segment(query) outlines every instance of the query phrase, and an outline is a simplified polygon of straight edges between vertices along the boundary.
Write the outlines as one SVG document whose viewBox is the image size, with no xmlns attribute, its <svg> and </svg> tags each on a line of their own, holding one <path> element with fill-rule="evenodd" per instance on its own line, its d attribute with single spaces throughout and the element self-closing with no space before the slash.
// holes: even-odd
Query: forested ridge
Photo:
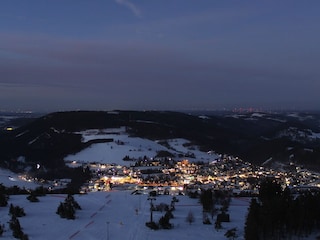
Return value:
<svg viewBox="0 0 320 240">
<path fill-rule="evenodd" d="M 0 146 L 0 166 L 19 171 L 16 161 L 20 156 L 24 156 L 27 162 L 40 163 L 50 169 L 64 168 L 64 157 L 70 154 L 78 152 L 94 142 L 85 143 L 81 142 L 81 136 L 78 131 L 89 129 L 97 129 L 114 128 L 125 126 L 127 133 L 133 136 L 154 140 L 176 138 L 185 138 L 205 151 L 213 150 L 218 153 L 234 155 L 252 163 L 261 164 L 271 157 L 273 163 L 278 161 L 287 163 L 291 161 L 315 169 L 320 169 L 320 138 L 311 137 L 313 132 L 320 132 L 319 122 L 320 118 L 318 114 L 308 115 L 303 115 L 301 120 L 286 115 L 272 114 L 256 115 L 249 113 L 235 116 L 226 114 L 222 115 L 209 114 L 202 116 L 178 112 L 160 111 L 115 111 L 111 112 L 97 111 L 73 111 L 52 113 L 35 119 L 11 131 L 1 131 Z"/>
<path fill-rule="evenodd" d="M 276 240 L 297 239 L 301 237 L 306 237 L 313 233 L 316 233 L 320 231 L 320 191 L 316 192 L 306 191 L 299 194 L 292 194 L 288 188 L 282 190 L 280 184 L 275 181 L 268 180 L 261 184 L 258 198 L 252 198 L 249 209 L 245 225 L 245 240 L 268 240 L 272 239 Z"/>
</svg>

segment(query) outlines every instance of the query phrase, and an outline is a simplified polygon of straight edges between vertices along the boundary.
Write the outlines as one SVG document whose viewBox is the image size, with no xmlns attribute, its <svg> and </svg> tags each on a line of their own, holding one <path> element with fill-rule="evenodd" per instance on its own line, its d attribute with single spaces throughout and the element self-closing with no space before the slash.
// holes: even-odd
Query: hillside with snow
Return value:
<svg viewBox="0 0 320 240">
<path fill-rule="evenodd" d="M 161 112 L 78 112 L 56 113 L 45 116 L 11 131 L 2 131 L 0 141 L 0 165 L 12 169 L 17 173 L 0 168 L 0 183 L 8 188 L 16 186 L 28 190 L 47 185 L 29 180 L 24 174 L 38 174 L 45 177 L 79 179 L 81 169 L 75 167 L 92 163 L 112 164 L 129 166 L 139 159 L 147 158 L 151 159 L 164 154 L 178 160 L 186 159 L 190 161 L 210 163 L 216 161 L 221 155 L 230 153 L 268 165 L 280 160 L 287 164 L 288 160 L 303 163 L 308 162 L 311 167 L 319 163 L 319 120 L 313 116 L 297 114 L 278 115 L 263 113 L 237 114 L 223 116 L 205 115 L 195 116 L 181 113 Z M 9 195 L 8 206 L 0 207 L 0 224 L 5 226 L 1 239 L 14 239 L 8 223 L 10 219 L 9 212 L 10 204 L 24 208 L 26 216 L 19 218 L 23 231 L 31 239 L 108 239 L 125 239 L 132 240 L 151 239 L 182 239 L 186 240 L 203 239 L 226 239 L 225 232 L 236 227 L 237 239 L 244 239 L 244 226 L 248 209 L 250 198 L 232 198 L 228 212 L 232 221 L 222 224 L 222 229 L 217 230 L 214 225 L 215 216 L 208 225 L 203 224 L 202 207 L 199 200 L 173 192 L 169 195 L 157 195 L 154 204 L 169 203 L 174 195 L 179 199 L 175 206 L 174 217 L 170 221 L 174 227 L 169 230 L 161 229 L 156 231 L 146 227 L 145 223 L 151 218 L 149 192 L 153 189 L 144 189 L 139 196 L 131 193 L 136 189 L 126 190 L 115 188 L 111 191 L 100 191 L 73 195 L 83 209 L 77 211 L 75 220 L 62 219 L 56 213 L 58 206 L 66 198 L 67 194 L 48 194 L 39 198 L 40 202 L 32 203 L 26 199 L 27 195 Z M 153 219 L 158 222 L 164 212 L 153 211 Z M 189 223 L 185 220 L 191 211 L 195 222 Z M 309 239 L 316 239 L 313 234 Z"/>
<path fill-rule="evenodd" d="M 75 161 L 81 163 L 93 163 L 91 162 L 122 165 L 129 166 L 135 160 L 141 159 L 145 157 L 150 158 L 156 157 L 159 152 L 166 151 L 172 154 L 178 160 L 188 158 L 189 161 L 197 161 L 210 162 L 214 161 L 219 157 L 217 154 L 200 151 L 198 147 L 191 144 L 189 140 L 178 138 L 180 139 L 153 140 L 137 137 L 132 137 L 125 131 L 125 127 L 120 128 L 104 129 L 93 129 L 76 133 L 82 135 L 82 142 L 86 142 L 99 139 L 100 140 L 105 140 L 110 139 L 110 141 L 101 143 L 95 143 L 75 154 L 68 155 L 65 160 L 71 162 Z M 127 156 L 133 161 L 124 161 L 123 158 Z"/>
<path fill-rule="evenodd" d="M 60 202 L 64 200 L 67 195 L 48 195 L 43 197 L 39 197 L 40 201 L 36 203 L 30 203 L 24 195 L 20 195 L 10 196 L 9 203 L 23 208 L 27 216 L 19 218 L 20 223 L 24 233 L 28 235 L 29 239 L 38 240 L 49 240 L 64 239 L 85 240 L 92 239 L 99 240 L 114 239 L 137 240 L 157 240 L 168 239 L 177 240 L 212 239 L 223 240 L 227 238 L 224 235 L 227 230 L 236 227 L 239 240 L 243 239 L 244 222 L 248 206 L 248 199 L 232 199 L 229 210 L 231 222 L 222 224 L 222 229 L 216 230 L 214 224 L 206 225 L 202 224 L 202 208 L 196 199 L 192 199 L 186 196 L 178 196 L 179 202 L 175 204 L 174 218 L 170 220 L 175 228 L 168 230 L 163 229 L 157 230 L 152 230 L 144 225 L 150 220 L 150 202 L 147 195 L 133 195 L 128 191 L 115 191 L 111 192 L 99 192 L 82 195 L 74 195 L 75 199 L 83 209 L 76 211 L 76 219 L 72 220 L 62 219 L 55 213 Z M 5 231 L 1 239 L 14 239 L 7 223 L 10 219 L 8 212 L 10 207 L 0 207 L 1 212 L 0 223 L 5 225 Z M 163 196 L 156 197 L 155 204 L 165 203 L 170 204 L 172 196 Z M 190 210 L 194 216 L 194 222 L 190 224 L 185 220 Z M 164 213 L 153 211 L 153 220 L 157 222 Z"/>
<path fill-rule="evenodd" d="M 4 207 L 0 207 L 0 223 L 4 230 L 0 239 L 15 239 L 9 225 L 11 217 L 9 214 L 10 205 L 21 207 L 25 211 L 25 216 L 18 218 L 19 222 L 24 234 L 31 240 L 54 240 L 58 239 L 81 240 L 109 240 L 114 239 L 137 240 L 161 240 L 165 239 L 176 240 L 184 239 L 184 240 L 207 239 L 225 240 L 228 239 L 225 235 L 228 230 L 236 229 L 236 240 L 244 240 L 244 228 L 250 202 L 250 198 L 244 197 L 232 198 L 227 212 L 230 217 L 230 222 L 222 222 L 222 226 L 219 230 L 215 226 L 216 214 L 213 218 L 209 217 L 211 224 L 203 224 L 203 218 L 202 207 L 199 202 L 199 198 L 190 198 L 189 196 L 177 195 L 173 192 L 169 195 L 159 195 L 153 198 L 153 205 L 170 204 L 174 195 L 177 200 L 174 206 L 173 217 L 169 220 L 173 227 L 172 229 L 166 229 L 152 230 L 146 226 L 146 222 L 149 222 L 151 218 L 150 204 L 151 204 L 149 195 L 150 189 L 140 191 L 142 194 L 135 195 L 133 190 L 128 190 L 122 191 L 114 190 L 106 192 L 91 192 L 87 194 L 77 194 L 73 196 L 76 202 L 80 205 L 81 209 L 76 211 L 74 220 L 65 219 L 56 214 L 58 207 L 66 198 L 67 194 L 49 194 L 38 197 L 39 202 L 30 202 L 27 198 L 28 195 L 10 195 L 8 201 L 8 205 Z M 317 239 L 318 233 L 314 233 L 306 237 L 292 237 L 291 240 L 306 240 Z M 158 222 L 165 212 L 157 211 L 152 211 L 152 220 Z M 1 171 L 0 182 L 7 184 L 5 175 L 10 172 Z M 32 188 L 38 185 L 26 186 L 23 181 L 16 181 L 16 186 Z M 193 216 L 192 221 L 187 221 L 190 212 Z M 223 206 L 217 204 L 218 209 Z"/>
<path fill-rule="evenodd" d="M 37 118 L 33 121 L 8 131 L 0 131 L 0 166 L 16 171 L 20 171 L 29 168 L 35 169 L 35 165 L 39 164 L 47 170 L 64 169 L 66 161 L 114 163 L 128 165 L 131 163 L 121 160 L 126 156 L 131 159 L 143 157 L 153 158 L 161 151 L 167 151 L 179 159 L 185 156 L 191 161 L 202 161 L 207 162 L 216 159 L 217 154 L 225 154 L 235 156 L 252 163 L 260 165 L 270 159 L 269 164 L 276 168 L 278 162 L 282 165 L 288 165 L 292 163 L 316 170 L 320 170 L 320 115 L 316 113 L 289 112 L 279 113 L 255 112 L 233 113 L 222 113 L 216 114 L 211 112 L 191 113 L 152 111 L 114 111 L 110 112 L 94 111 L 74 111 L 53 113 Z M 16 160 L 22 158 L 26 160 L 23 163 Z M 215 153 L 211 157 L 208 153 Z M 10 121 L 6 120 L 9 127 Z"/>
</svg>

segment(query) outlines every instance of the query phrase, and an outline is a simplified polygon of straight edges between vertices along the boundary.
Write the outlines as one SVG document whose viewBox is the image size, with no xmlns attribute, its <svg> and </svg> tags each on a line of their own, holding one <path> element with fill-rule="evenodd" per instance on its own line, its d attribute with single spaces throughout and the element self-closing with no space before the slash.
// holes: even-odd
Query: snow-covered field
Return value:
<svg viewBox="0 0 320 240">
<path fill-rule="evenodd" d="M 55 213 L 60 202 L 64 201 L 66 195 L 48 195 L 43 197 L 39 197 L 40 202 L 34 203 L 29 202 L 24 195 L 18 195 L 10 196 L 9 203 L 23 207 L 26 214 L 26 216 L 19 218 L 20 223 L 24 233 L 28 235 L 30 239 L 38 240 L 77 239 L 82 239 L 86 240 L 93 239 L 109 240 L 113 239 L 136 240 L 158 240 L 163 239 L 178 240 L 182 239 L 186 240 L 203 239 L 227 239 L 224 235 L 227 230 L 234 227 L 237 228 L 238 239 L 243 239 L 244 222 L 249 202 L 247 198 L 232 199 L 229 209 L 231 222 L 222 224 L 223 228 L 218 231 L 214 228 L 214 224 L 205 226 L 202 222 L 202 208 L 199 204 L 197 199 L 192 199 L 186 196 L 176 196 L 180 200 L 176 204 L 176 210 L 173 212 L 174 218 L 169 221 L 174 224 L 174 228 L 170 230 L 151 230 L 144 225 L 150 220 L 150 203 L 148 199 L 148 195 L 131 195 L 131 191 L 113 191 L 111 192 L 96 192 L 83 195 L 75 195 L 74 198 L 80 205 L 83 210 L 77 210 L 75 220 L 70 220 L 62 219 Z M 10 219 L 9 213 L 9 206 L 0 208 L 0 223 L 5 225 L 5 231 L 1 239 L 14 239 L 7 223 Z M 172 196 L 166 195 L 161 195 L 156 197 L 155 204 L 165 203 L 170 204 Z M 185 221 L 190 210 L 195 216 L 195 221 L 191 225 Z M 158 212 L 153 212 L 153 220 L 157 222 L 164 213 Z"/>
<path fill-rule="evenodd" d="M 83 209 L 76 211 L 76 220 L 68 220 L 60 218 L 56 211 L 60 203 L 64 201 L 66 195 L 50 195 L 39 197 L 40 202 L 32 203 L 27 200 L 25 195 L 14 195 L 10 197 L 8 207 L 0 207 L 0 224 L 5 224 L 5 231 L 1 239 L 14 239 L 8 223 L 10 219 L 9 212 L 9 204 L 18 205 L 24 209 L 26 216 L 19 219 L 23 232 L 28 235 L 30 239 L 40 240 L 72 239 L 116 239 L 133 240 L 182 239 L 186 240 L 197 239 L 227 239 L 224 235 L 227 230 L 236 227 L 239 239 L 243 239 L 244 222 L 250 199 L 232 199 L 229 210 L 231 222 L 222 224 L 223 228 L 218 231 L 214 228 L 214 224 L 205 226 L 202 222 L 202 208 L 197 199 L 192 199 L 186 196 L 177 196 L 179 200 L 173 213 L 174 218 L 169 221 L 175 226 L 170 230 L 152 230 L 146 227 L 145 223 L 150 221 L 150 204 L 147 194 L 137 195 L 132 195 L 130 191 L 112 191 L 110 192 L 93 192 L 83 195 L 74 195 L 75 199 Z M 127 155 L 131 158 L 137 158 L 146 156 L 151 158 L 155 156 L 158 151 L 165 150 L 176 154 L 194 154 L 196 158 L 188 158 L 189 160 L 214 161 L 219 155 L 205 153 L 198 150 L 196 146 L 188 147 L 183 145 L 189 141 L 182 139 L 172 139 L 167 141 L 168 148 L 156 141 L 128 136 L 122 127 L 118 129 L 92 130 L 81 132 L 84 142 L 96 139 L 113 139 L 112 142 L 95 144 L 74 155 L 67 156 L 64 160 L 87 162 L 116 163 L 122 165 L 131 164 L 122 160 Z M 40 185 L 30 182 L 24 181 L 17 175 L 5 170 L 0 170 L 0 182 L 5 186 L 18 186 L 32 189 Z M 171 195 L 161 195 L 156 197 L 155 204 L 165 203 L 170 204 L 172 199 Z M 186 220 L 189 210 L 194 214 L 195 222 L 190 225 Z M 153 212 L 153 219 L 157 222 L 164 213 Z"/>
<path fill-rule="evenodd" d="M 75 220 L 62 219 L 55 213 L 61 201 L 62 203 L 66 196 L 62 194 L 48 195 L 39 198 L 39 202 L 33 203 L 26 199 L 27 195 L 11 195 L 9 199 L 7 207 L 0 207 L 0 224 L 5 226 L 5 231 L 0 239 L 14 239 L 8 223 L 11 218 L 8 214 L 10 204 L 21 207 L 25 210 L 26 216 L 19 218 L 20 224 L 24 233 L 28 235 L 29 239 L 40 240 L 74 239 L 85 240 L 95 239 L 100 240 L 122 239 L 127 240 L 155 240 L 166 239 L 175 240 L 182 239 L 186 240 L 203 239 L 226 239 L 224 235 L 227 230 L 236 227 L 237 229 L 238 239 L 243 239 L 244 223 L 249 203 L 249 198 L 233 198 L 230 205 L 229 210 L 231 222 L 222 224 L 223 228 L 219 231 L 215 230 L 214 225 L 204 225 L 202 222 L 202 208 L 197 199 L 192 199 L 186 196 L 176 196 L 179 200 L 175 206 L 176 210 L 173 212 L 174 218 L 169 221 L 175 226 L 170 230 L 159 230 L 155 231 L 150 229 L 145 226 L 146 222 L 150 221 L 150 204 L 147 194 L 137 195 L 132 195 L 130 191 L 112 191 L 108 192 L 92 192 L 82 195 L 74 195 L 75 200 L 79 203 L 82 209 L 77 211 Z M 30 182 L 24 181 L 15 174 L 7 170 L 0 169 L 0 183 L 7 187 L 14 186 L 24 187 L 32 189 L 40 185 Z M 155 205 L 162 203 L 170 204 L 172 199 L 171 195 L 159 195 L 154 202 Z M 190 210 L 195 216 L 195 222 L 190 225 L 185 221 Z M 157 222 L 164 213 L 158 212 L 153 212 L 153 220 Z"/>
<path fill-rule="evenodd" d="M 189 142 L 185 139 L 171 139 L 166 141 L 170 147 L 168 148 L 165 146 L 158 143 L 161 141 L 154 141 L 137 137 L 130 137 L 125 131 L 125 127 L 124 128 L 97 130 L 89 130 L 78 133 L 82 135 L 83 142 L 87 142 L 96 139 L 113 139 L 113 142 L 99 143 L 93 144 L 89 147 L 73 155 L 69 155 L 64 159 L 67 161 L 75 161 L 85 163 L 93 162 L 108 163 L 115 163 L 121 165 L 130 165 L 131 162 L 122 161 L 125 156 L 137 159 L 140 157 L 142 158 L 145 156 L 149 158 L 155 157 L 158 151 L 167 151 L 176 155 L 181 154 L 179 155 L 193 154 L 196 158 L 188 158 L 189 161 L 213 161 L 219 156 L 216 154 L 209 154 L 198 150 L 196 146 L 185 147 L 184 144 Z"/>
<path fill-rule="evenodd" d="M 28 235 L 29 239 L 40 240 L 74 239 L 85 240 L 95 239 L 100 240 L 160 240 L 164 239 L 173 240 L 181 240 L 210 239 L 223 240 L 228 239 L 223 235 L 231 228 L 237 228 L 237 240 L 244 240 L 244 225 L 250 200 L 249 198 L 232 198 L 229 209 L 230 223 L 222 223 L 222 229 L 216 230 L 213 224 L 205 226 L 202 222 L 202 209 L 198 199 L 192 199 L 186 196 L 176 196 L 180 200 L 175 204 L 174 218 L 169 221 L 175 226 L 170 230 L 152 230 L 146 227 L 145 223 L 150 221 L 150 204 L 147 194 L 137 195 L 132 195 L 130 191 L 113 191 L 107 192 L 91 192 L 87 194 L 73 196 L 83 210 L 77 210 L 75 220 L 68 220 L 60 218 L 56 211 L 60 203 L 64 201 L 66 195 L 47 195 L 39 198 L 40 202 L 32 203 L 27 200 L 25 195 L 11 195 L 7 207 L 0 207 L 0 225 L 5 224 L 5 231 L 0 239 L 14 239 L 8 223 L 10 219 L 9 212 L 9 207 L 11 203 L 24 209 L 26 216 L 19 218 L 23 232 Z M 169 139 L 165 146 L 156 141 L 129 136 L 122 127 L 116 129 L 94 130 L 81 132 L 84 142 L 96 139 L 113 139 L 112 142 L 94 144 L 80 152 L 76 154 L 67 156 L 65 160 L 69 161 L 111 163 L 122 165 L 127 165 L 131 163 L 122 160 L 126 155 L 133 159 L 146 156 L 150 158 L 154 157 L 158 151 L 165 150 L 177 155 L 193 154 L 195 158 L 186 157 L 191 161 L 214 161 L 220 156 L 199 151 L 196 146 L 188 146 L 188 141 L 184 139 Z M 33 188 L 40 186 L 35 183 L 24 181 L 17 175 L 7 170 L 0 169 L 0 183 L 8 187 L 16 185 L 20 187 Z M 172 196 L 168 195 L 156 196 L 155 205 L 162 203 L 170 204 Z M 191 210 L 196 220 L 192 224 L 186 223 L 186 217 Z M 164 213 L 158 212 L 153 212 L 153 220 L 157 222 Z M 214 224 L 216 216 L 211 220 Z"/>
<path fill-rule="evenodd" d="M 2 185 L 8 187 L 16 186 L 14 185 L 21 187 L 19 188 L 33 189 L 40 186 L 41 185 L 35 184 L 37 183 L 27 181 L 22 179 L 19 175 L 8 170 L 0 168 L 0 184 L 4 184 Z"/>
</svg>

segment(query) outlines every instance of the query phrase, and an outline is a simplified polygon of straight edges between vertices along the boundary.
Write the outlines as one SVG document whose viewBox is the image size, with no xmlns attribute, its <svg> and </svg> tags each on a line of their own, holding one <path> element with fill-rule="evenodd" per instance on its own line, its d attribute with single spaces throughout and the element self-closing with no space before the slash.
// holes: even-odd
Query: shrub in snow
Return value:
<svg viewBox="0 0 320 240">
<path fill-rule="evenodd" d="M 222 228 L 221 221 L 219 221 L 218 218 L 215 222 L 215 229 L 218 230 Z"/>
<path fill-rule="evenodd" d="M 2 193 L 0 193 L 0 207 L 2 207 L 7 206 L 8 202 L 7 203 L 8 197 L 8 196 Z"/>
<path fill-rule="evenodd" d="M 16 217 L 22 217 L 26 215 L 23 208 L 22 208 L 18 206 L 13 206 L 13 204 L 10 204 L 9 215 Z"/>
<path fill-rule="evenodd" d="M 217 217 L 217 221 L 222 222 L 230 222 L 230 215 L 224 212 L 222 212 L 218 214 Z"/>
<path fill-rule="evenodd" d="M 233 229 L 230 229 L 223 235 L 229 239 L 232 239 L 233 240 L 237 237 L 236 232 L 237 229 L 235 228 L 231 228 Z"/>
<path fill-rule="evenodd" d="M 21 227 L 20 223 L 16 216 L 13 215 L 10 221 L 9 222 L 10 229 L 12 230 L 13 237 L 16 238 L 23 240 L 28 240 L 28 235 L 24 234 Z"/>
<path fill-rule="evenodd" d="M 203 224 L 211 224 L 211 221 L 210 221 L 207 213 L 205 212 L 203 212 Z"/>
<path fill-rule="evenodd" d="M 170 229 L 174 226 L 169 222 L 170 220 L 170 214 L 168 214 L 166 213 L 165 215 L 160 218 L 159 223 L 160 227 L 163 229 Z"/>
<path fill-rule="evenodd" d="M 39 200 L 36 195 L 32 192 L 29 196 L 26 197 L 28 201 L 29 200 L 31 202 L 39 202 Z"/>
<path fill-rule="evenodd" d="M 7 206 L 8 202 L 7 203 L 8 197 L 6 194 L 6 188 L 7 187 L 3 186 L 4 185 L 0 183 L 0 207 L 2 207 Z"/>
<path fill-rule="evenodd" d="M 56 212 L 61 218 L 74 219 L 75 219 L 75 210 L 70 203 L 66 203 L 66 202 L 63 203 L 61 202 Z"/>
<path fill-rule="evenodd" d="M 67 199 L 66 197 L 65 202 L 71 204 L 74 209 L 76 209 L 80 210 L 81 208 L 79 204 L 78 205 L 78 201 L 77 203 L 74 198 L 71 194 L 68 194 Z"/>
<path fill-rule="evenodd" d="M 57 209 L 56 214 L 60 215 L 60 217 L 70 219 L 75 219 L 75 211 L 81 209 L 80 205 L 74 200 L 73 196 L 69 194 L 66 198 L 64 202 L 62 203 L 61 201 Z"/>
<path fill-rule="evenodd" d="M 159 228 L 159 226 L 154 222 L 146 222 L 146 226 L 154 230 L 158 230 Z"/>
<path fill-rule="evenodd" d="M 45 196 L 47 192 L 47 189 L 42 186 L 41 186 L 39 187 L 38 187 L 33 191 L 34 195 L 39 196 Z"/>
</svg>

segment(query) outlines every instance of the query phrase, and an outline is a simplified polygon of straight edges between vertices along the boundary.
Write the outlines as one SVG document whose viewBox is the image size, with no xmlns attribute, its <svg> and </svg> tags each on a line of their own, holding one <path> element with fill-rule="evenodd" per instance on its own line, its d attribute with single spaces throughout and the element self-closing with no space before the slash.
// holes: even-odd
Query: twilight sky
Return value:
<svg viewBox="0 0 320 240">
<path fill-rule="evenodd" d="M 0 4 L 0 110 L 18 110 L 49 111 L 82 109 L 83 110 L 110 110 L 114 109 L 157 110 L 216 109 L 242 107 L 248 107 L 274 109 L 320 109 L 320 0 L 269 0 L 265 1 L 249 0 L 70 0 L 2 0 Z"/>
</svg>

